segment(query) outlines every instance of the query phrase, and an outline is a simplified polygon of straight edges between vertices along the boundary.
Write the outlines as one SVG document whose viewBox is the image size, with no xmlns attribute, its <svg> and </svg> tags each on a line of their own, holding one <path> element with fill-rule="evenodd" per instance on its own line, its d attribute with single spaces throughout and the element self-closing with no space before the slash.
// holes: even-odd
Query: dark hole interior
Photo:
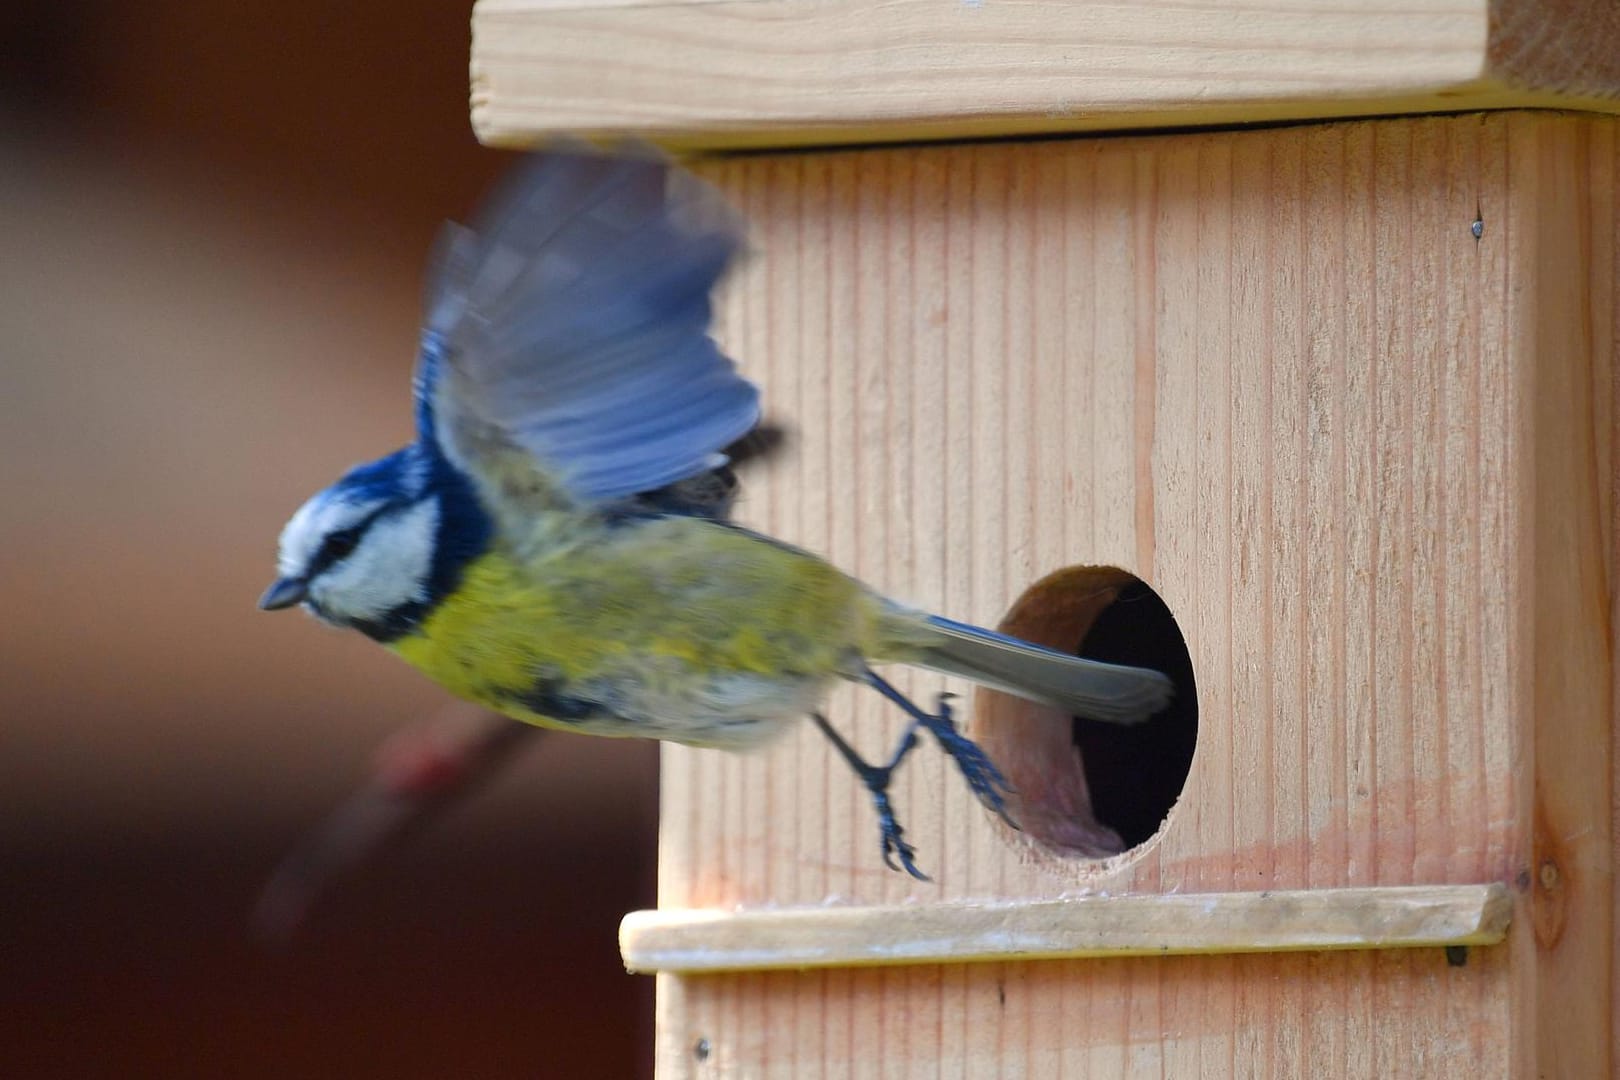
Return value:
<svg viewBox="0 0 1620 1080">
<path fill-rule="evenodd" d="M 1176 697 L 1168 707 L 1144 723 L 1126 726 L 1074 718 L 1072 739 L 1080 752 L 1096 818 L 1118 832 L 1128 848 L 1143 843 L 1158 830 L 1183 788 L 1194 753 L 1197 731 L 1197 698 L 1191 662 L 1183 638 L 1168 607 L 1148 586 L 1137 580 L 1122 588 L 1117 599 L 1098 614 L 1077 653 L 1091 659 L 1155 668 L 1168 676 L 1176 686 Z"/>
</svg>

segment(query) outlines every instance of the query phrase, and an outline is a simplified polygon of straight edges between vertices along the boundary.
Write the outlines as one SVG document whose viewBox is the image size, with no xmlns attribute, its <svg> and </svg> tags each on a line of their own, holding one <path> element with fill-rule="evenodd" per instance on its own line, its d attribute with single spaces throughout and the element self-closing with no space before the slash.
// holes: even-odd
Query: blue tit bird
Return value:
<svg viewBox="0 0 1620 1080">
<path fill-rule="evenodd" d="M 813 554 L 730 522 L 736 484 L 727 451 L 761 424 L 759 393 L 710 337 L 711 293 L 743 248 L 743 226 L 715 190 L 651 152 L 602 153 L 572 147 L 534 153 L 472 227 L 446 226 L 430 282 L 415 381 L 416 441 L 351 471 L 297 509 L 280 536 L 277 579 L 259 602 L 267 610 L 301 605 L 321 621 L 367 634 L 455 694 L 523 722 L 597 735 L 665 739 L 693 746 L 740 750 L 766 743 L 799 718 L 811 717 L 869 789 L 877 809 L 883 860 L 923 878 L 887 797 L 890 778 L 925 728 L 954 760 L 976 797 L 1005 818 L 1006 781 L 985 754 L 957 729 L 945 696 L 931 712 L 914 704 L 872 669 L 890 661 L 919 665 L 1099 720 L 1133 724 L 1167 705 L 1173 686 L 1160 672 L 1081 659 L 892 602 Z M 881 766 L 864 762 L 818 711 L 831 686 L 841 679 L 867 683 L 910 719 L 897 748 Z"/>
</svg>

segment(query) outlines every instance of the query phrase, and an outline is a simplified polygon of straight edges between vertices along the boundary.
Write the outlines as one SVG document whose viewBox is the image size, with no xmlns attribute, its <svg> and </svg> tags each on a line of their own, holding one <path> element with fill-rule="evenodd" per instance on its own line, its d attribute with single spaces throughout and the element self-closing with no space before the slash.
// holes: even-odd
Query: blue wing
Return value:
<svg viewBox="0 0 1620 1080">
<path fill-rule="evenodd" d="M 582 504 L 603 503 L 654 490 L 724 465 L 722 449 L 753 429 L 759 418 L 758 393 L 710 338 L 711 292 L 743 244 L 740 224 L 716 191 L 650 154 L 603 154 L 573 148 L 533 155 L 472 229 L 448 226 L 430 293 L 418 379 L 419 423 L 457 463 L 501 492 L 544 488 L 546 496 Z M 535 475 L 515 481 L 514 469 Z"/>
</svg>

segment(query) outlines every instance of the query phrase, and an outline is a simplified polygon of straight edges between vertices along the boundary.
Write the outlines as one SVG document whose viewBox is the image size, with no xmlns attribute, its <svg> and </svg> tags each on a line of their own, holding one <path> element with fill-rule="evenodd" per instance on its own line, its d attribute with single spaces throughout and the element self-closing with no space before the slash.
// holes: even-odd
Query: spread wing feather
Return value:
<svg viewBox="0 0 1620 1080">
<path fill-rule="evenodd" d="M 725 464 L 722 449 L 752 430 L 759 418 L 758 393 L 709 337 L 712 290 L 742 246 L 742 227 L 716 191 L 649 152 L 602 154 L 573 147 L 534 155 L 471 229 L 450 225 L 441 241 L 429 302 L 418 388 L 424 425 L 459 465 L 508 491 L 514 451 L 529 459 L 544 485 L 582 504 L 612 501 L 663 487 Z"/>
</svg>

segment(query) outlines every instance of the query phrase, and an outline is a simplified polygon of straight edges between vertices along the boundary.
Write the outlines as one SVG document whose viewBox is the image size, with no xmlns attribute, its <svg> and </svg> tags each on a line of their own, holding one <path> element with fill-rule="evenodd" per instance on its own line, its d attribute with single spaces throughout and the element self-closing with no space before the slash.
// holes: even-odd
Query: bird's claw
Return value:
<svg viewBox="0 0 1620 1080">
<path fill-rule="evenodd" d="M 922 881 L 932 880 L 915 864 L 915 848 L 903 838 L 903 830 L 894 816 L 886 793 L 873 793 L 879 817 L 883 861 L 891 870 L 898 871 L 903 870 L 916 879 Z M 897 866 L 896 857 L 900 860 Z"/>
</svg>

